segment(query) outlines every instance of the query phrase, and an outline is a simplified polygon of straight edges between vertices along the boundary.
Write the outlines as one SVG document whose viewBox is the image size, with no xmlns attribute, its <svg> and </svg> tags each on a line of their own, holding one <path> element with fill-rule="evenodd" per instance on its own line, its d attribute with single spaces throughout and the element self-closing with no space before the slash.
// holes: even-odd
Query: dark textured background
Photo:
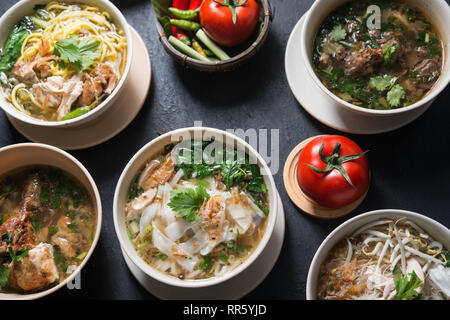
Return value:
<svg viewBox="0 0 450 320">
<path fill-rule="evenodd" d="M 233 128 L 280 128 L 280 170 L 274 177 L 285 207 L 286 221 L 286 231 L 285 240 L 279 261 L 263 283 L 245 298 L 252 299 L 304 299 L 307 274 L 310 262 L 321 241 L 337 226 L 350 217 L 367 211 L 384 208 L 406 209 L 424 214 L 450 227 L 449 199 L 450 193 L 450 111 L 449 107 L 450 89 L 446 89 L 426 113 L 410 125 L 390 133 L 370 136 L 347 135 L 361 145 L 363 149 L 370 149 L 369 158 L 372 171 L 372 182 L 370 192 L 361 206 L 351 215 L 345 218 L 329 221 L 318 220 L 301 213 L 290 201 L 284 189 L 282 178 L 282 166 L 291 149 L 308 136 L 339 133 L 324 126 L 309 116 L 296 101 L 289 88 L 284 71 L 284 53 L 289 35 L 296 23 L 312 4 L 313 0 L 270 0 L 276 11 L 275 18 L 268 38 L 260 53 L 238 71 L 225 74 L 203 74 L 184 69 L 175 63 L 165 52 L 158 40 L 150 1 L 125 1 L 115 0 L 130 24 L 139 32 L 146 44 L 152 60 L 153 76 L 150 92 L 144 106 L 138 116 L 126 129 L 113 139 L 96 147 L 71 153 L 85 165 L 96 181 L 103 201 L 103 217 L 102 235 L 93 256 L 82 272 L 82 290 L 68 290 L 64 288 L 48 298 L 134 299 L 153 298 L 138 283 L 129 272 L 122 257 L 114 229 L 112 215 L 112 201 L 115 187 L 122 169 L 137 150 L 160 133 L 183 127 L 192 126 L 195 120 L 202 120 L 204 126 L 215 127 L 222 129 Z M 1 111 L 0 116 L 0 147 L 27 141 L 9 123 Z M 0 0 L 0 15 L 17 1 Z"/>
</svg>

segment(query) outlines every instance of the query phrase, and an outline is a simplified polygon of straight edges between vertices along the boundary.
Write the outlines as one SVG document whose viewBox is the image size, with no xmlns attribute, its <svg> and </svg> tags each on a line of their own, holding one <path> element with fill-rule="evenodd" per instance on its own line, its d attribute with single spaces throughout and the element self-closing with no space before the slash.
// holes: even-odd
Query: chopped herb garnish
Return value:
<svg viewBox="0 0 450 320">
<path fill-rule="evenodd" d="M 214 263 L 213 259 L 208 255 L 206 255 L 205 257 L 204 255 L 199 265 L 199 269 L 206 272 L 210 272 L 209 271 L 212 267 Z"/>
<path fill-rule="evenodd" d="M 422 284 L 422 281 L 417 275 L 414 271 L 407 275 L 403 275 L 399 268 L 395 268 L 393 272 L 394 277 L 394 281 L 397 293 L 397 300 L 408 300 L 420 298 L 421 294 L 415 290 Z"/>
<path fill-rule="evenodd" d="M 12 239 L 11 235 L 7 233 L 2 233 L 1 237 L 2 241 L 3 242 L 7 243 L 11 243 Z"/>
<path fill-rule="evenodd" d="M 228 255 L 227 255 L 223 253 L 222 252 L 219 256 L 219 259 L 223 261 L 223 262 L 227 262 L 228 260 Z"/>
<path fill-rule="evenodd" d="M 49 226 L 48 229 L 50 235 L 52 235 L 56 234 L 59 230 L 59 228 L 57 227 Z"/>
<path fill-rule="evenodd" d="M 399 106 L 402 99 L 405 98 L 406 93 L 402 86 L 397 84 L 398 85 L 393 86 L 391 90 L 387 93 L 387 99 L 390 105 L 394 107 L 395 107 Z"/>
<path fill-rule="evenodd" d="M 206 190 L 202 185 L 198 185 L 196 189 L 188 188 L 183 188 L 171 191 L 171 197 L 168 206 L 178 213 L 181 217 L 188 221 L 197 221 L 201 219 L 198 213 L 205 200 L 208 200 L 210 197 Z"/>
<path fill-rule="evenodd" d="M 67 225 L 72 231 L 77 232 L 79 231 L 79 226 L 76 221 L 73 221 L 73 222 Z"/>
<path fill-rule="evenodd" d="M 10 270 L 7 268 L 2 264 L 0 264 L 0 290 L 1 290 L 7 285 L 9 278 L 10 274 Z"/>
<path fill-rule="evenodd" d="M 231 252 L 239 255 L 243 253 L 243 252 L 252 248 L 252 246 L 250 245 L 243 246 L 239 246 L 236 242 L 232 241 L 228 242 L 224 242 L 223 245 L 225 248 Z"/>
<path fill-rule="evenodd" d="M 346 30 L 341 26 L 343 25 L 336 25 L 331 32 L 331 39 L 335 41 L 340 41 L 345 39 L 347 34 Z"/>
<path fill-rule="evenodd" d="M 34 229 L 38 230 L 42 229 L 42 222 L 37 220 L 33 220 L 31 223 L 34 228 Z"/>
<path fill-rule="evenodd" d="M 8 249 L 11 259 L 17 261 L 21 261 L 22 258 L 27 256 L 30 249 L 27 249 L 23 248 L 15 252 L 14 251 L 10 246 Z"/>
<path fill-rule="evenodd" d="M 163 261 L 165 261 L 168 257 L 167 255 L 163 253 L 158 251 L 159 252 L 154 253 L 153 256 L 158 258 Z"/>
</svg>

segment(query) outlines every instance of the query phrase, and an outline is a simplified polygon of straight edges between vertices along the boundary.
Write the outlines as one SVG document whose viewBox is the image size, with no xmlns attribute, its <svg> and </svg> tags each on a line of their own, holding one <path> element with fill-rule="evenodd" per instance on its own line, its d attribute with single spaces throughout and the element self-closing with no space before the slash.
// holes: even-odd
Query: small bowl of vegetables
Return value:
<svg viewBox="0 0 450 320">
<path fill-rule="evenodd" d="M 183 65 L 197 70 L 211 72 L 229 70 L 235 68 L 256 54 L 267 37 L 271 21 L 273 17 L 271 7 L 268 0 L 160 0 L 152 0 L 153 8 L 157 19 L 156 23 L 160 41 L 167 52 Z"/>
<path fill-rule="evenodd" d="M 393 0 L 358 1 L 346 0 L 319 0 L 314 3 L 307 15 L 302 32 L 301 47 L 304 62 L 313 81 L 334 101 L 349 110 L 366 115 L 390 115 L 404 113 L 431 103 L 450 81 L 449 64 L 450 54 L 447 48 L 450 41 L 449 23 L 450 8 L 444 0 L 434 0 L 425 2 L 416 0 L 401 1 Z"/>
</svg>

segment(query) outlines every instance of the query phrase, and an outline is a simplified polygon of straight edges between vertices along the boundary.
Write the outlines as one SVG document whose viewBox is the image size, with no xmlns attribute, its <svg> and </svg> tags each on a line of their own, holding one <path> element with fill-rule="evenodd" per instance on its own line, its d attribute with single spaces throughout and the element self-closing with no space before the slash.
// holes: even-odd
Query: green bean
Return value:
<svg viewBox="0 0 450 320">
<path fill-rule="evenodd" d="M 168 10 L 176 17 L 180 19 L 191 20 L 195 19 L 198 15 L 199 11 L 199 9 L 191 10 L 182 10 L 171 7 Z"/>
<path fill-rule="evenodd" d="M 198 23 L 192 21 L 184 20 L 170 19 L 170 23 L 174 26 L 181 29 L 195 32 L 201 28 L 201 25 Z"/>
</svg>

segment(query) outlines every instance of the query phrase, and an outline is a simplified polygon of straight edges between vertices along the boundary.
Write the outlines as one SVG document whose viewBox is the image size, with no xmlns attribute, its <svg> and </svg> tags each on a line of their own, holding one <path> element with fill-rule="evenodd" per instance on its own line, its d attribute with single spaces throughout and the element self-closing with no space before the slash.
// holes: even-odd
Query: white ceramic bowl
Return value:
<svg viewBox="0 0 450 320">
<path fill-rule="evenodd" d="M 312 61 L 313 45 L 316 34 L 325 19 L 338 7 L 353 0 L 316 0 L 306 15 L 301 40 L 301 49 L 305 65 L 311 77 L 314 81 L 326 94 L 340 105 L 350 110 L 364 115 L 381 116 L 387 116 L 395 114 L 404 113 L 423 106 L 433 101 L 446 87 L 450 81 L 450 53 L 449 49 L 450 41 L 450 6 L 443 0 L 406 0 L 405 2 L 421 10 L 424 14 L 438 30 L 441 38 L 444 44 L 443 58 L 444 64 L 441 75 L 433 87 L 424 98 L 409 106 L 390 110 L 376 110 L 360 107 L 352 104 L 338 97 L 325 86 L 316 74 L 313 62 Z"/>
<path fill-rule="evenodd" d="M 408 211 L 392 209 L 385 209 L 369 212 L 357 216 L 345 222 L 336 228 L 322 243 L 316 253 L 311 263 L 307 279 L 306 294 L 307 300 L 315 300 L 317 296 L 317 290 L 320 267 L 323 263 L 331 249 L 346 237 L 354 232 L 359 228 L 369 223 L 383 218 L 396 219 L 404 217 L 415 223 L 427 232 L 431 237 L 440 242 L 448 249 L 450 248 L 450 230 L 438 222 L 432 219 L 420 214 Z"/>
<path fill-rule="evenodd" d="M 221 283 L 235 276 L 252 264 L 265 248 L 273 232 L 276 219 L 277 209 L 277 191 L 270 170 L 261 156 L 248 144 L 243 140 L 234 135 L 221 130 L 202 127 L 204 128 L 184 128 L 169 132 L 153 140 L 140 149 L 129 162 L 120 176 L 115 192 L 113 210 L 113 216 L 116 233 L 122 248 L 137 267 L 150 277 L 161 282 L 175 287 L 192 288 L 199 288 L 211 286 Z M 124 209 L 126 202 L 126 195 L 130 185 L 138 173 L 144 166 L 147 162 L 163 150 L 164 146 L 170 143 L 175 143 L 179 141 L 178 137 L 184 137 L 186 140 L 193 136 L 195 140 L 207 139 L 223 137 L 226 144 L 232 146 L 235 144 L 239 147 L 244 147 L 249 156 L 256 160 L 261 169 L 261 173 L 264 177 L 265 182 L 268 188 L 268 197 L 270 206 L 266 228 L 264 235 L 259 244 L 245 262 L 233 270 L 220 277 L 198 280 L 181 280 L 175 277 L 167 275 L 155 269 L 147 264 L 137 253 L 129 239 L 126 230 Z"/>
<path fill-rule="evenodd" d="M 5 293 L 0 293 L 0 300 L 16 300 L 20 299 L 27 300 L 41 298 L 54 292 L 63 287 L 77 275 L 86 264 L 90 258 L 97 244 L 100 234 L 102 219 L 102 210 L 101 199 L 96 185 L 92 177 L 83 165 L 75 158 L 66 152 L 49 145 L 33 143 L 25 143 L 21 144 L 17 144 L 0 148 L 0 177 L 11 171 L 22 167 L 36 165 L 54 166 L 68 173 L 77 179 L 87 190 L 93 202 L 93 205 L 96 210 L 97 218 L 97 225 L 95 235 L 91 246 L 85 258 L 73 273 L 66 279 L 57 285 L 46 290 L 29 294 Z"/>
<path fill-rule="evenodd" d="M 18 110 L 9 102 L 5 100 L 4 96 L 0 92 L 0 107 L 9 115 L 20 121 L 33 125 L 47 127 L 71 127 L 83 125 L 99 117 L 112 106 L 122 90 L 124 83 L 129 74 L 132 56 L 132 35 L 129 27 L 122 13 L 108 0 L 70 0 L 66 2 L 71 4 L 71 2 L 91 5 L 99 8 L 109 13 L 113 22 L 115 23 L 117 27 L 123 30 L 127 39 L 127 59 L 126 66 L 118 84 L 111 94 L 99 105 L 93 110 L 84 115 L 70 120 L 60 121 L 46 121 L 34 118 L 23 113 Z M 3 48 L 10 32 L 15 24 L 26 15 L 31 13 L 35 5 L 41 5 L 49 2 L 52 0 L 22 0 L 10 8 L 0 19 L 0 44 Z"/>
</svg>

